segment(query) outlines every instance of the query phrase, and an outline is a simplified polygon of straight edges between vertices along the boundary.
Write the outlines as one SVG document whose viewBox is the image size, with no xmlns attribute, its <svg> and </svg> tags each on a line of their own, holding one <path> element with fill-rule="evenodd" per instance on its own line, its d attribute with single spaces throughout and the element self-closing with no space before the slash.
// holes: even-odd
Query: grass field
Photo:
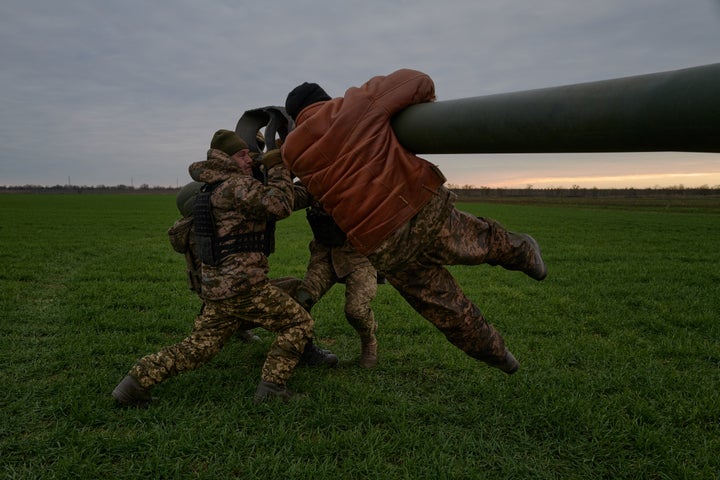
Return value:
<svg viewBox="0 0 720 480">
<path fill-rule="evenodd" d="M 450 268 L 463 286 L 499 330 L 523 367 L 511 377 L 471 359 L 450 345 L 433 326 L 413 312 L 389 285 L 381 286 L 373 307 L 379 322 L 380 364 L 373 371 L 358 368 L 359 341 L 342 316 L 342 287 L 337 286 L 314 309 L 317 337 L 342 358 L 340 367 L 332 370 L 297 369 L 289 385 L 307 396 L 290 404 L 252 405 L 252 397 L 271 334 L 259 330 L 260 344 L 230 343 L 209 365 L 164 382 L 153 391 L 161 400 L 146 411 L 117 409 L 109 394 L 137 358 L 185 337 L 200 303 L 186 288 L 182 257 L 172 251 L 165 233 L 177 216 L 172 195 L 1 195 L 0 202 L 0 477 L 11 479 L 121 478 L 426 479 L 720 479 L 720 215 L 716 209 L 683 211 L 632 206 L 605 208 L 549 205 L 459 204 L 461 209 L 500 220 L 510 229 L 534 234 L 542 246 L 551 273 L 544 282 L 536 282 L 519 273 L 486 266 Z M 278 224 L 278 252 L 271 257 L 271 276 L 303 276 L 310 234 L 301 212 Z"/>
</svg>

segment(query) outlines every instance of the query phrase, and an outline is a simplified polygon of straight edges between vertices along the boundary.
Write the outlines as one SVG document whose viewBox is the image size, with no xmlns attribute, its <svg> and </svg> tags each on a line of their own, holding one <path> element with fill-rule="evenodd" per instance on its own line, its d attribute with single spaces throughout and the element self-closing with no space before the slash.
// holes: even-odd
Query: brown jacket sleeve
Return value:
<svg viewBox="0 0 720 480">
<path fill-rule="evenodd" d="M 414 104 L 435 101 L 435 92 L 434 83 L 428 75 L 415 70 L 405 69 L 400 69 L 386 76 L 376 76 L 367 81 L 359 90 L 373 98 L 375 103 L 374 107 L 382 107 L 389 117 Z"/>
</svg>

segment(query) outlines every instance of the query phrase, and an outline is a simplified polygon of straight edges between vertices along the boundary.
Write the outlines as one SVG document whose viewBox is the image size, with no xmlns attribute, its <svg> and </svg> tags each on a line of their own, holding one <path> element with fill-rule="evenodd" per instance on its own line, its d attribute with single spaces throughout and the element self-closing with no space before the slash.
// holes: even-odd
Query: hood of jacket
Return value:
<svg viewBox="0 0 720 480">
<path fill-rule="evenodd" d="M 195 162 L 190 165 L 188 170 L 190 175 L 193 180 L 210 184 L 219 182 L 225 180 L 234 175 L 242 174 L 240 168 L 233 159 L 221 150 L 213 149 L 209 149 L 207 153 L 207 160 Z"/>
</svg>

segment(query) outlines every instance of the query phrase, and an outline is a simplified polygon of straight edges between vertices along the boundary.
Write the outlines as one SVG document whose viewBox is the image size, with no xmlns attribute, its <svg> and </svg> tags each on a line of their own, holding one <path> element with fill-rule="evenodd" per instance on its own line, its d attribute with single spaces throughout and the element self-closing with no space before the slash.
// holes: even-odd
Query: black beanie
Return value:
<svg viewBox="0 0 720 480">
<path fill-rule="evenodd" d="M 306 82 L 294 88 L 287 96 L 285 104 L 285 109 L 288 115 L 294 120 L 301 111 L 306 107 L 314 103 L 331 100 L 331 98 L 317 83 L 311 83 Z"/>
</svg>

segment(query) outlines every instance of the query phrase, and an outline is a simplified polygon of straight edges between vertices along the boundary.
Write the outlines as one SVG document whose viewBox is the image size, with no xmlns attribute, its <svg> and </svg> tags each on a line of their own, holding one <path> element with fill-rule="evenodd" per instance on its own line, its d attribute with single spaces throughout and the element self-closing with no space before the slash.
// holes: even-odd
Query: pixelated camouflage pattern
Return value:
<svg viewBox="0 0 720 480">
<path fill-rule="evenodd" d="M 345 303 L 344 310 L 347 321 L 358 333 L 362 337 L 369 337 L 377 331 L 377 324 L 370 304 L 377 294 L 377 272 L 367 258 L 356 251 L 347 242 L 339 247 L 328 247 L 312 240 L 309 247 L 311 255 L 307 270 L 302 282 L 302 286 L 310 295 L 315 303 L 326 294 L 329 289 L 337 283 L 345 283 Z"/>
<path fill-rule="evenodd" d="M 292 213 L 293 199 L 293 187 L 289 172 L 282 164 L 271 168 L 268 173 L 267 186 L 250 175 L 239 174 L 239 169 L 233 160 L 220 150 L 209 149 L 206 161 L 193 163 L 189 168 L 190 174 L 194 180 L 208 183 L 223 182 L 213 192 L 211 200 L 218 238 L 248 233 L 259 233 L 265 231 L 268 220 L 277 220 L 287 217 Z M 202 265 L 202 292 L 205 299 L 219 300 L 232 297 L 246 291 L 267 279 L 268 263 L 266 256 L 260 252 L 244 252 L 230 255 L 222 260 L 218 266 Z"/>
<path fill-rule="evenodd" d="M 382 272 L 388 280 L 416 311 L 442 331 L 449 341 L 472 357 L 491 363 L 501 363 L 505 354 L 505 344 L 500 334 L 487 321 L 480 310 L 465 294 L 444 265 L 475 265 L 486 263 L 516 270 L 523 270 L 531 267 L 533 256 L 530 245 L 495 221 L 476 217 L 454 208 L 455 195 L 443 187 L 437 196 L 409 222 L 399 229 L 368 257 L 375 267 Z"/>
<path fill-rule="evenodd" d="M 313 331 L 313 318 L 284 291 L 267 281 L 256 285 L 242 294 L 218 301 L 206 300 L 202 312 L 196 318 L 190 335 L 180 342 L 162 349 L 158 352 L 141 358 L 129 372 L 143 387 L 148 388 L 182 372 L 196 369 L 211 360 L 223 347 L 229 338 L 240 330 L 261 327 L 276 334 L 263 366 L 261 376 L 263 380 L 284 385 L 298 363 L 302 352 Z"/>
</svg>

